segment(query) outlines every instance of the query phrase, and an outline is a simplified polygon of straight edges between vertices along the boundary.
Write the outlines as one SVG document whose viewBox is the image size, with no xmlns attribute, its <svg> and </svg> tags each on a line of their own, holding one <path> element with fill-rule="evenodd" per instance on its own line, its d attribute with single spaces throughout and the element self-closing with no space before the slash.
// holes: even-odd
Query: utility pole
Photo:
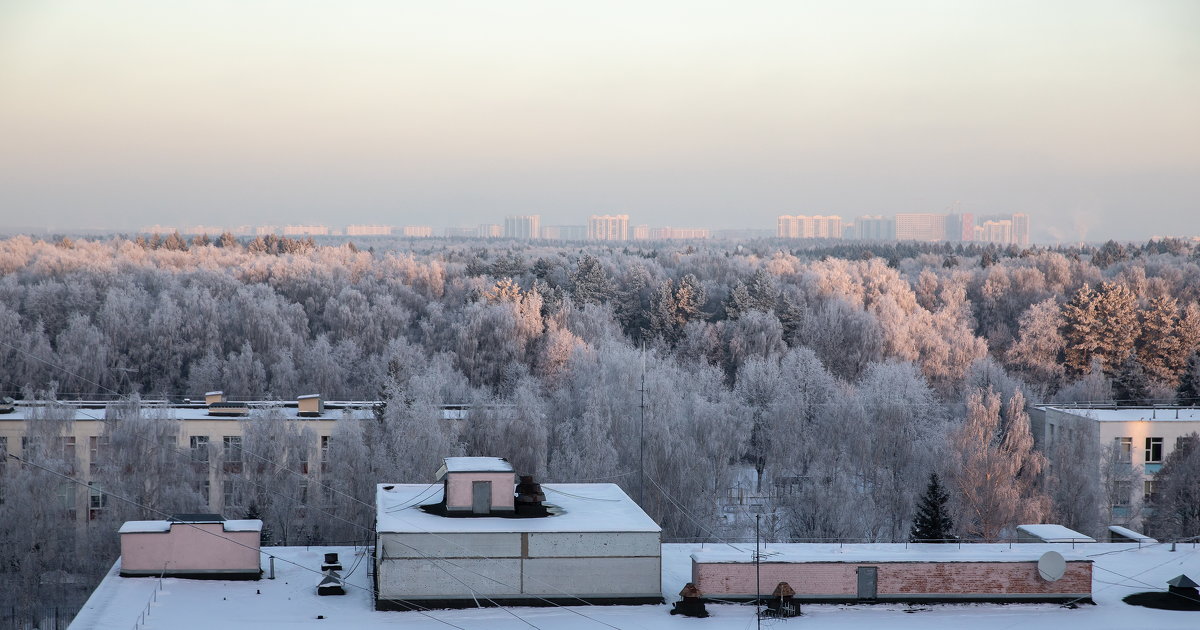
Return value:
<svg viewBox="0 0 1200 630">
<path fill-rule="evenodd" d="M 760 567 L 761 554 L 759 546 L 760 542 L 760 524 L 761 514 L 755 514 L 756 523 L 755 550 L 754 556 L 756 575 L 756 596 L 755 600 L 756 608 L 756 623 L 758 628 L 761 629 L 761 612 L 760 608 L 761 598 Z"/>
<path fill-rule="evenodd" d="M 645 345 L 643 340 L 642 347 L 642 360 L 640 396 L 639 449 L 639 503 L 645 510 L 644 491 L 645 484 L 644 463 L 644 432 L 645 410 L 645 392 L 646 360 Z"/>
</svg>

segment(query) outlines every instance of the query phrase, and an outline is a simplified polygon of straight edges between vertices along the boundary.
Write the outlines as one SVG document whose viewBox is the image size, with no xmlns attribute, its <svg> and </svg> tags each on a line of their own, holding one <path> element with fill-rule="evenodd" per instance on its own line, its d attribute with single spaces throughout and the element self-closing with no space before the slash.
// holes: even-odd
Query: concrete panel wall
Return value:
<svg viewBox="0 0 1200 630">
<path fill-rule="evenodd" d="M 405 534 L 395 533 L 381 533 L 378 537 L 386 558 L 447 558 L 500 557 L 519 558 L 522 554 L 522 535 L 518 533 L 442 533 L 436 534 L 414 533 Z"/>
<path fill-rule="evenodd" d="M 527 556 L 531 558 L 548 557 L 576 557 L 659 556 L 661 548 L 659 534 L 642 532 L 634 533 L 611 532 L 613 533 L 529 533 Z"/>
<path fill-rule="evenodd" d="M 378 569 L 379 599 L 437 598 L 442 599 L 462 598 L 471 599 L 473 593 L 486 596 L 516 596 L 521 594 L 521 559 L 475 560 L 461 559 L 449 560 L 409 559 L 388 560 Z"/>
<path fill-rule="evenodd" d="M 604 597 L 661 596 L 659 557 L 644 557 L 640 558 L 549 558 L 524 560 L 525 583 L 525 593 L 547 597 L 560 598 L 566 593 L 588 597 Z"/>
</svg>

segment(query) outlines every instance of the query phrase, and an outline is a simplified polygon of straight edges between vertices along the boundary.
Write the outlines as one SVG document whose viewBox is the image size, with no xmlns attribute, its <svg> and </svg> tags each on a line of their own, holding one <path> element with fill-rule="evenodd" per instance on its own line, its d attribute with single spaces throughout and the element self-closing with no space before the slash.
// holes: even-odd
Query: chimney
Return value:
<svg viewBox="0 0 1200 630">
<path fill-rule="evenodd" d="M 675 603 L 670 613 L 672 616 L 678 614 L 690 617 L 703 618 L 710 616 L 707 611 L 701 598 L 701 592 L 692 582 L 688 582 L 680 592 L 681 599 Z"/>
<path fill-rule="evenodd" d="M 515 509 L 518 516 L 547 516 L 547 511 L 543 504 L 546 498 L 539 484 L 535 482 L 533 475 L 522 475 L 516 487 Z"/>
</svg>

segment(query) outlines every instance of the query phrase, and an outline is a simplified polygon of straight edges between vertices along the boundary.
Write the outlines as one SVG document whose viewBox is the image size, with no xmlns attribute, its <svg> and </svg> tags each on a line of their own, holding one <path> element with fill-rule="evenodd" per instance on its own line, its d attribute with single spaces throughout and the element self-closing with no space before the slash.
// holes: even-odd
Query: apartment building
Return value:
<svg viewBox="0 0 1200 630">
<path fill-rule="evenodd" d="M 589 240 L 623 241 L 630 240 L 629 214 L 620 215 L 590 215 L 588 225 L 588 236 Z"/>
<path fill-rule="evenodd" d="M 1103 509 L 1109 517 L 1109 525 L 1119 525 L 1154 536 L 1153 532 L 1145 531 L 1145 519 L 1152 513 L 1156 491 L 1154 477 L 1167 457 L 1192 433 L 1200 433 L 1200 407 L 1099 407 L 1038 406 L 1031 413 L 1031 424 L 1035 439 L 1043 452 L 1052 453 L 1059 440 L 1084 440 L 1094 451 L 1097 461 L 1089 469 L 1103 494 Z"/>
</svg>

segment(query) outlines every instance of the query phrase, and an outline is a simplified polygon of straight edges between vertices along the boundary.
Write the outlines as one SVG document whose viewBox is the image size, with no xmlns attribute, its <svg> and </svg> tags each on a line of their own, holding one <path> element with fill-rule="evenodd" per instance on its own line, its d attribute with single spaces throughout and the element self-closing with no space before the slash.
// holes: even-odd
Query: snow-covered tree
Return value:
<svg viewBox="0 0 1200 630">
<path fill-rule="evenodd" d="M 959 529 L 965 536 L 983 540 L 995 540 L 1022 522 L 1039 522 L 1049 514 L 1049 499 L 1038 489 L 1039 477 L 1046 462 L 1045 456 L 1034 450 L 1023 396 L 1018 392 L 1007 403 L 1002 414 L 1000 396 L 989 390 L 973 392 L 968 398 L 967 415 L 960 427 L 951 434 L 951 444 L 956 459 L 950 475 L 950 488 L 957 504 Z"/>
<path fill-rule="evenodd" d="M 1176 448 L 1165 460 L 1162 467 L 1155 476 L 1156 492 L 1153 512 L 1149 520 L 1149 530 L 1159 539 L 1174 540 L 1200 536 L 1200 435 L 1193 434 L 1180 439 Z"/>
</svg>

